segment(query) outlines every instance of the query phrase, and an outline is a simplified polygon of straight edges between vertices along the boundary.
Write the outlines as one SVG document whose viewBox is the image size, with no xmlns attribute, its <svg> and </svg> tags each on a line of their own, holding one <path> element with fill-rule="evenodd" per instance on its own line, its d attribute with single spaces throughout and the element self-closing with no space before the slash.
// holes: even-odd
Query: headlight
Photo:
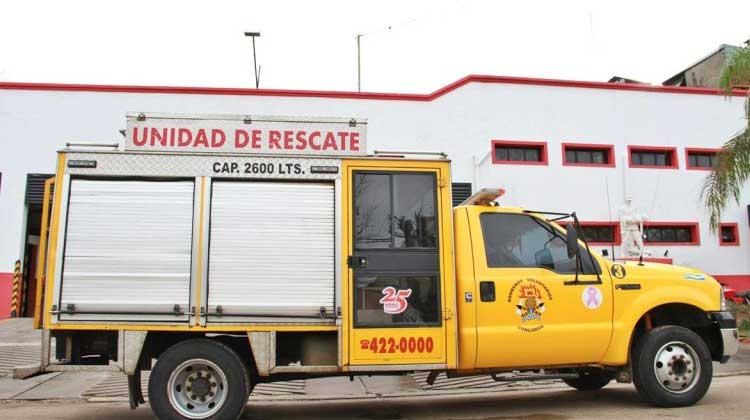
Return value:
<svg viewBox="0 0 750 420">
<path fill-rule="evenodd" d="M 721 311 L 725 311 L 727 310 L 727 306 L 725 294 L 725 290 L 724 286 L 721 286 L 720 289 L 720 307 Z"/>
</svg>

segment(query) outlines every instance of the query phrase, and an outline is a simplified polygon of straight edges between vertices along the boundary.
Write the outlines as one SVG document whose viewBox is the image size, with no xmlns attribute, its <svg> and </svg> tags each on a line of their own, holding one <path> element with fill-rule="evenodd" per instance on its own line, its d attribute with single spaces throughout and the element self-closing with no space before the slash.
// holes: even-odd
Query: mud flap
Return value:
<svg viewBox="0 0 750 420">
<path fill-rule="evenodd" d="M 133 375 L 127 375 L 129 401 L 131 409 L 136 409 L 140 404 L 144 404 L 145 400 L 143 395 L 141 383 L 141 369 L 136 369 Z"/>
</svg>

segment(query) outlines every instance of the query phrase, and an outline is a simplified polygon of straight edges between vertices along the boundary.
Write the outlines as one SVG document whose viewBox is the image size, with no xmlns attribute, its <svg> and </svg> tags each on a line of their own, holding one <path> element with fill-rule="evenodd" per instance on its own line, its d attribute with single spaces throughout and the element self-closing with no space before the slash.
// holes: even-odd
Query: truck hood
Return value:
<svg viewBox="0 0 750 420">
<path fill-rule="evenodd" d="M 626 268 L 626 277 L 634 276 L 635 277 L 647 277 L 653 280 L 664 279 L 675 280 L 704 281 L 715 281 L 715 279 L 699 269 L 688 267 L 660 263 L 648 262 L 643 262 L 642 265 L 635 261 L 619 262 L 615 263 L 608 261 L 610 272 L 613 265 L 619 264 Z"/>
<path fill-rule="evenodd" d="M 704 302 L 711 302 L 710 307 L 719 310 L 720 302 L 721 286 L 715 279 L 702 271 L 694 268 L 666 264 L 645 262 L 641 265 L 637 261 L 617 262 L 607 261 L 607 267 L 613 284 L 638 284 L 643 292 L 653 291 L 659 289 L 666 291 L 667 295 L 681 296 L 684 300 L 687 293 L 693 296 L 701 295 L 705 297 Z"/>
</svg>

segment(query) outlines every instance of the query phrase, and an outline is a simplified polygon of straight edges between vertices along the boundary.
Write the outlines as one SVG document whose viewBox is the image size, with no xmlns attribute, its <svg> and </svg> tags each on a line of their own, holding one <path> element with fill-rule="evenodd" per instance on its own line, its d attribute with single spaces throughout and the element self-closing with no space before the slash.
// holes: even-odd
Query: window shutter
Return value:
<svg viewBox="0 0 750 420">
<path fill-rule="evenodd" d="M 452 185 L 452 203 L 454 207 L 458 205 L 470 197 L 472 193 L 472 183 L 467 183 L 453 182 Z"/>
</svg>

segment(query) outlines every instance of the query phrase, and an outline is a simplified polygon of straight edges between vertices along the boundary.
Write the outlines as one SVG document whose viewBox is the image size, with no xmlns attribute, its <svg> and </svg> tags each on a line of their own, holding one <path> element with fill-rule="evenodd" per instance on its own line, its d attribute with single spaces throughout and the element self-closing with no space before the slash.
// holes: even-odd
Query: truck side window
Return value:
<svg viewBox="0 0 750 420">
<path fill-rule="evenodd" d="M 355 249 L 407 248 L 437 248 L 435 178 L 432 174 L 394 173 L 362 173 L 355 174 L 354 190 L 355 234 Z"/>
<path fill-rule="evenodd" d="M 517 267 L 535 267 L 546 268 L 561 274 L 574 274 L 576 269 L 575 260 L 567 257 L 566 240 L 550 225 L 529 215 L 519 214 L 485 213 L 480 216 L 488 267 L 500 268 Z M 593 274 L 600 269 L 593 266 L 587 255 L 587 250 L 581 249 L 582 263 L 581 274 Z"/>
<path fill-rule="evenodd" d="M 440 300 L 439 279 L 438 275 L 359 275 L 356 280 L 355 309 L 355 322 L 357 327 L 420 326 L 439 326 L 441 323 L 439 305 Z"/>
</svg>

